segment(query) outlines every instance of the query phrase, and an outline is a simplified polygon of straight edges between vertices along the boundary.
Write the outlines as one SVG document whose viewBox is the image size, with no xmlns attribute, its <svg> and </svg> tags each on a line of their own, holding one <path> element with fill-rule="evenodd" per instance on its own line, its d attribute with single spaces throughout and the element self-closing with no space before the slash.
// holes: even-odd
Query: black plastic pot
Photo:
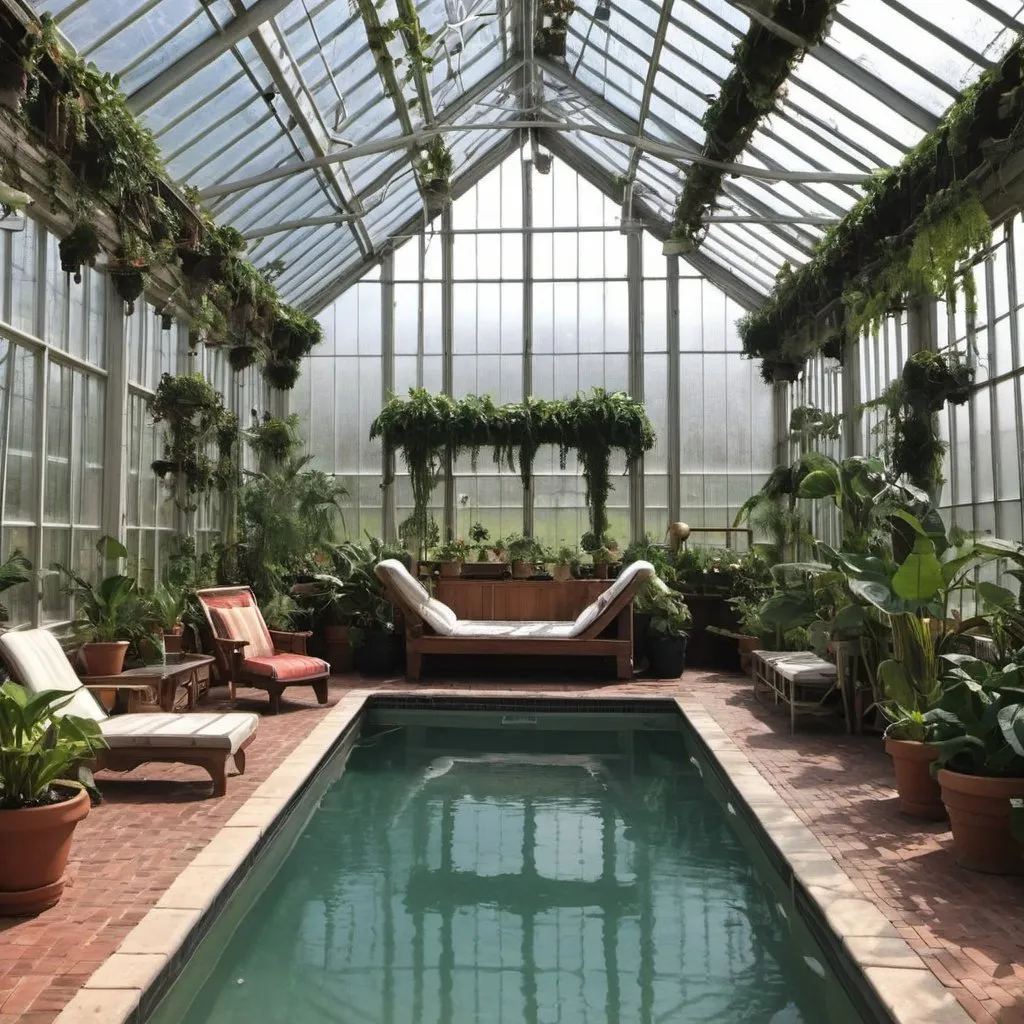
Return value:
<svg viewBox="0 0 1024 1024">
<path fill-rule="evenodd" d="M 394 674 L 400 669 L 403 655 L 403 639 L 400 635 L 379 630 L 367 630 L 363 636 L 363 642 L 353 650 L 353 662 L 356 670 L 366 675 L 375 676 L 382 676 Z"/>
<path fill-rule="evenodd" d="M 682 675 L 685 667 L 687 637 L 675 637 L 647 636 L 647 654 L 649 662 L 649 673 L 654 679 L 676 679 Z"/>
</svg>

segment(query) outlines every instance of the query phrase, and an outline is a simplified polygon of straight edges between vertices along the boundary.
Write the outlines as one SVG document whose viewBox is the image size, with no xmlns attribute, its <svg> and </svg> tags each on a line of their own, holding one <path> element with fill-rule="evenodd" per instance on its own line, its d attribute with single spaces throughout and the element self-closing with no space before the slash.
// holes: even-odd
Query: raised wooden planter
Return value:
<svg viewBox="0 0 1024 1024">
<path fill-rule="evenodd" d="M 572 580 L 568 582 L 513 580 L 438 579 L 435 586 L 435 596 L 454 611 L 460 619 L 510 621 L 571 621 L 612 584 L 606 580 Z"/>
</svg>

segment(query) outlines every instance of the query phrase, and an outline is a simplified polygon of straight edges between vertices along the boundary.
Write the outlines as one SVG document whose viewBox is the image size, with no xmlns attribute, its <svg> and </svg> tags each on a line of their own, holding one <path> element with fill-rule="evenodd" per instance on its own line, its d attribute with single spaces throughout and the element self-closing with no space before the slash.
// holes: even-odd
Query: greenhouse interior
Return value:
<svg viewBox="0 0 1024 1024">
<path fill-rule="evenodd" d="M 1024 1 L 987 0 L 0 0 L 0 1024 L 221 1024 L 288 1021 L 292 1024 L 1024 1024 L 1024 271 Z"/>
</svg>

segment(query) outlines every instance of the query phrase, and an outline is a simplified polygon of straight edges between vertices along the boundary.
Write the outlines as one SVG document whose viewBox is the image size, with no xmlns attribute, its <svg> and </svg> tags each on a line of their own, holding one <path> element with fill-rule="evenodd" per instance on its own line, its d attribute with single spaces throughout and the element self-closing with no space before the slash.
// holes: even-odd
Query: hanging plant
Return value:
<svg viewBox="0 0 1024 1024">
<path fill-rule="evenodd" d="M 74 224 L 71 230 L 59 243 L 59 253 L 62 270 L 67 274 L 73 274 L 75 283 L 81 283 L 82 277 L 81 271 L 83 266 L 94 267 L 101 248 L 99 235 L 94 224 L 90 220 L 78 219 Z"/>
<path fill-rule="evenodd" d="M 164 374 L 151 403 L 151 415 L 155 423 L 166 423 L 163 440 L 163 457 L 152 464 L 153 471 L 163 478 L 172 474 L 184 480 L 187 493 L 207 491 L 213 483 L 214 466 L 206 451 L 212 444 L 221 440 L 219 430 L 230 422 L 230 415 L 223 405 L 221 396 L 201 373 L 174 375 Z"/>
<path fill-rule="evenodd" d="M 568 26 L 569 19 L 576 9 L 576 4 L 571 0 L 542 0 L 540 10 L 542 23 L 536 30 L 534 40 L 534 52 L 536 56 L 564 58 L 566 54 Z"/>
<path fill-rule="evenodd" d="M 428 213 L 438 214 L 451 199 L 451 179 L 454 172 L 454 161 L 450 151 L 445 144 L 442 136 L 439 134 L 432 137 L 416 162 L 416 168 Z"/>
<path fill-rule="evenodd" d="M 826 37 L 839 0 L 776 0 L 770 14 L 773 25 L 787 34 L 771 30 L 751 16 L 748 32 L 734 49 L 732 71 L 722 84 L 719 95 L 704 113 L 701 123 L 705 130 L 705 140 L 700 153 L 705 159 L 726 164 L 736 163 L 764 118 L 775 110 L 789 75 L 810 49 L 820 44 Z M 694 162 L 687 169 L 684 187 L 677 202 L 670 237 L 663 247 L 666 255 L 688 252 L 698 247 L 706 233 L 706 219 L 718 202 L 726 172 L 723 168 Z M 799 45 L 793 41 L 795 36 L 802 41 Z"/>
<path fill-rule="evenodd" d="M 943 481 L 941 470 L 947 444 L 939 437 L 935 417 L 947 404 L 960 405 L 968 401 L 973 388 L 974 370 L 956 359 L 933 351 L 921 351 L 912 355 L 904 365 L 901 375 L 892 382 L 880 398 L 867 406 L 884 408 L 887 417 L 881 426 L 885 439 L 883 446 L 893 471 L 898 476 L 905 476 L 911 483 L 935 496 Z"/>
<path fill-rule="evenodd" d="M 947 213 L 967 194 L 964 184 L 989 171 L 997 176 L 1002 163 L 1019 148 L 1024 132 L 1024 40 L 1018 40 L 998 65 L 984 72 L 976 84 L 965 90 L 943 118 L 937 130 L 914 147 L 897 167 L 878 172 L 866 182 L 864 195 L 845 216 L 824 235 L 808 264 L 780 275 L 768 299 L 739 323 L 744 353 L 752 359 L 778 355 L 802 337 L 801 351 L 788 353 L 806 358 L 820 338 L 817 320 L 822 310 L 843 297 L 856 319 L 870 327 L 888 294 L 895 293 L 907 266 L 891 268 L 893 253 L 913 246 L 919 219 L 932 240 L 936 239 L 936 223 L 927 224 L 926 211 L 931 219 Z M 962 263 L 977 246 L 980 235 L 974 213 L 965 208 L 963 220 L 952 222 L 954 232 L 964 230 L 953 264 Z M 932 293 L 945 292 L 951 253 L 947 248 L 935 261 L 929 254 L 925 260 L 940 269 L 930 286 Z M 963 276 L 969 305 L 972 282 Z M 989 144 L 993 139 L 999 143 L 998 152 Z"/>
<path fill-rule="evenodd" d="M 260 424 L 246 431 L 245 437 L 252 451 L 261 462 L 269 462 L 273 464 L 281 464 L 285 462 L 302 447 L 302 440 L 299 434 L 299 420 L 297 414 L 293 414 L 286 418 L 282 419 L 266 415 Z"/>
<path fill-rule="evenodd" d="M 297 382 L 301 374 L 302 365 L 301 360 L 280 359 L 276 357 L 271 357 L 262 368 L 262 375 L 265 381 L 274 389 L 284 391 L 291 390 Z"/>
<path fill-rule="evenodd" d="M 145 292 L 146 274 L 144 269 L 128 265 L 117 267 L 112 264 L 110 270 L 113 283 L 116 291 L 120 298 L 126 303 L 126 315 L 131 316 L 134 312 L 136 300 Z"/>
<path fill-rule="evenodd" d="M 289 359 L 301 359 L 323 340 L 323 331 L 319 321 L 305 313 L 282 303 L 278 306 L 275 314 L 270 342 L 271 351 L 277 356 Z"/>
<path fill-rule="evenodd" d="M 228 350 L 228 361 L 233 371 L 238 372 L 242 372 L 247 369 L 256 364 L 258 355 L 258 350 L 255 346 L 249 345 L 235 345 Z"/>
</svg>

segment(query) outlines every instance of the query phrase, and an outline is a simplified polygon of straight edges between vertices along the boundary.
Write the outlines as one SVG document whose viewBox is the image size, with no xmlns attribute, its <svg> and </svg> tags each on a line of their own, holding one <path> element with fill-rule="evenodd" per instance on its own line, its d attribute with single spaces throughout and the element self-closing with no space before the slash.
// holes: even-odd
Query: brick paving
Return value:
<svg viewBox="0 0 1024 1024">
<path fill-rule="evenodd" d="M 582 678 L 560 683 L 427 681 L 415 691 L 574 696 L 670 696 L 684 692 L 696 696 L 838 860 L 866 897 L 873 900 L 977 1022 L 1024 1024 L 1024 880 L 985 876 L 958 869 L 951 858 L 949 833 L 939 824 L 913 822 L 898 815 L 890 764 L 877 737 L 849 737 L 818 719 L 801 721 L 797 735 L 790 736 L 787 715 L 756 703 L 747 680 L 689 670 L 681 683 L 638 682 L 599 686 Z M 150 764 L 125 775 L 102 773 L 97 777 L 106 799 L 76 830 L 65 894 L 58 906 L 32 920 L 0 920 L 0 1024 L 47 1024 L 148 911 L 177 876 L 247 798 L 328 711 L 300 690 L 288 691 L 280 716 L 264 716 L 243 777 L 231 777 L 225 799 L 206 799 L 210 784 L 198 769 Z M 264 710 L 265 696 L 245 690 L 232 705 L 216 690 L 203 709 Z M 349 689 L 368 683 L 351 678 L 332 680 L 330 705 Z M 380 690 L 406 690 L 405 683 L 379 683 Z"/>
</svg>

